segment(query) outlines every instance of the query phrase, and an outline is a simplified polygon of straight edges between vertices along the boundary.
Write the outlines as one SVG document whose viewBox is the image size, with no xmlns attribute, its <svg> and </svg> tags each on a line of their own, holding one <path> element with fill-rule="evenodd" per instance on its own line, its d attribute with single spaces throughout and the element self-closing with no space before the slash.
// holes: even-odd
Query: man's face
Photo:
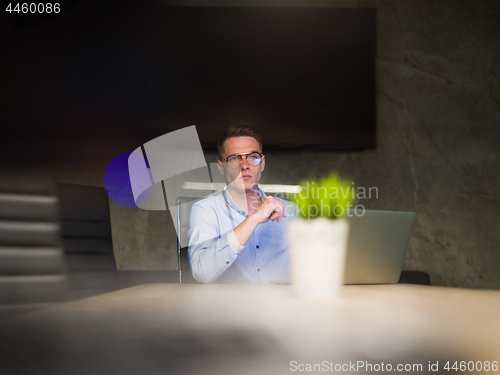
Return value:
<svg viewBox="0 0 500 375">
<path fill-rule="evenodd" d="M 224 163 L 218 162 L 218 167 L 221 174 L 225 177 L 226 183 L 228 186 L 232 183 L 231 188 L 235 188 L 239 190 L 249 190 L 257 187 L 258 182 L 260 181 L 261 173 L 264 169 L 265 163 L 265 159 L 263 156 L 261 162 L 257 165 L 251 165 L 244 158 L 239 166 L 228 163 Z M 234 137 L 226 140 L 224 144 L 224 153 L 223 158 L 225 159 L 229 156 L 234 154 L 241 155 L 245 155 L 254 152 L 261 152 L 259 144 L 255 138 L 251 137 Z"/>
</svg>

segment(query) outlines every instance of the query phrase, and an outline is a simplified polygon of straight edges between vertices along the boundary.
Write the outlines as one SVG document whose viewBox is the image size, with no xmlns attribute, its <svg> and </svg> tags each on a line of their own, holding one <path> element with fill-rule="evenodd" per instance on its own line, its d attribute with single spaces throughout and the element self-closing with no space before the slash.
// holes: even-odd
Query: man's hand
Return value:
<svg viewBox="0 0 500 375">
<path fill-rule="evenodd" d="M 268 220 L 275 221 L 280 221 L 282 217 L 286 217 L 285 207 L 283 203 L 271 196 L 267 196 L 264 200 L 255 211 L 251 214 L 256 220 L 259 224 L 267 222 Z"/>
<path fill-rule="evenodd" d="M 270 220 L 279 222 L 282 217 L 286 217 L 285 205 L 280 201 L 268 195 L 260 204 L 258 208 L 253 212 L 239 225 L 233 230 L 240 245 L 245 246 L 251 235 L 257 226 Z"/>
</svg>

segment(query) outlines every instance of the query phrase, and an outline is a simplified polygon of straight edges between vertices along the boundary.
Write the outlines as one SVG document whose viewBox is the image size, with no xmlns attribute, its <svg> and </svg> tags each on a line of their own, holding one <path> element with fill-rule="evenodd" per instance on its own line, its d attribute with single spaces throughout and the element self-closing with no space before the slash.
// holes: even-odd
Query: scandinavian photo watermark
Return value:
<svg viewBox="0 0 500 375">
<path fill-rule="evenodd" d="M 363 216 L 366 210 L 364 205 L 361 203 L 363 200 L 378 199 L 379 192 L 377 187 L 355 187 L 353 181 L 351 186 L 330 187 L 320 186 L 316 186 L 314 182 L 307 182 L 300 192 L 297 192 L 298 202 L 308 202 L 304 204 L 298 204 L 298 209 L 302 217 L 306 217 L 310 219 L 318 217 L 344 217 Z M 286 199 L 289 197 L 284 194 L 276 194 L 275 197 Z"/>
</svg>

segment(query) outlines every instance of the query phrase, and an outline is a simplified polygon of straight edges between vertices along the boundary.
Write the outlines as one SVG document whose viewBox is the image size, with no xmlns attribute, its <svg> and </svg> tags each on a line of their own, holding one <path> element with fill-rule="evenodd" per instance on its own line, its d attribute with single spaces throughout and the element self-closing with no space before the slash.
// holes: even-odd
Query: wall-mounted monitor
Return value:
<svg viewBox="0 0 500 375">
<path fill-rule="evenodd" d="M 22 31 L 12 22 L 12 30 L 0 36 L 3 52 L 0 73 L 4 95 L 0 108 L 3 115 L 0 155 L 3 162 L 32 165 L 42 162 L 88 163 L 89 154 L 95 161 L 107 159 L 114 150 L 131 150 L 152 139 L 174 130 L 196 124 L 202 145 L 206 149 L 215 149 L 218 136 L 230 125 L 245 123 L 253 125 L 262 133 L 266 150 L 359 150 L 376 147 L 376 10 L 363 8 L 216 6 L 174 6 L 168 1 L 142 2 L 123 0 L 118 8 L 112 3 L 90 0 L 77 3 L 64 14 L 41 23 L 25 17 Z"/>
<path fill-rule="evenodd" d="M 226 126 L 239 123 L 246 123 L 256 126 L 263 136 L 266 149 L 300 149 L 359 150 L 376 147 L 375 65 L 376 51 L 376 9 L 363 9 L 291 7 L 220 7 L 166 6 L 161 9 L 161 23 L 158 27 L 169 89 L 169 110 L 165 118 L 167 127 L 173 129 L 196 124 L 202 145 L 206 148 L 214 148 L 218 137 Z"/>
</svg>

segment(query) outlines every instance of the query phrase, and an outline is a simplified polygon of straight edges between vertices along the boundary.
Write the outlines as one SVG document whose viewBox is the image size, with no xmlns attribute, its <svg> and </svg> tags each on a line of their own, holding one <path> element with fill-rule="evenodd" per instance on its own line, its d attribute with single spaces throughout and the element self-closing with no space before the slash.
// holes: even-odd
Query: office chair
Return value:
<svg viewBox="0 0 500 375">
<path fill-rule="evenodd" d="M 107 271 L 118 271 L 113 251 L 111 226 L 108 196 L 104 188 L 60 183 L 57 186 L 60 205 L 61 228 L 62 242 L 68 272 Z"/>
<path fill-rule="evenodd" d="M 187 233 L 189 229 L 189 218 L 192 205 L 201 198 L 194 197 L 178 197 L 176 201 L 177 211 L 177 254 L 179 277 L 179 283 L 182 283 L 183 271 L 184 271 L 185 280 L 191 283 L 195 282 L 191 274 L 187 252 L 189 240 Z"/>
</svg>

